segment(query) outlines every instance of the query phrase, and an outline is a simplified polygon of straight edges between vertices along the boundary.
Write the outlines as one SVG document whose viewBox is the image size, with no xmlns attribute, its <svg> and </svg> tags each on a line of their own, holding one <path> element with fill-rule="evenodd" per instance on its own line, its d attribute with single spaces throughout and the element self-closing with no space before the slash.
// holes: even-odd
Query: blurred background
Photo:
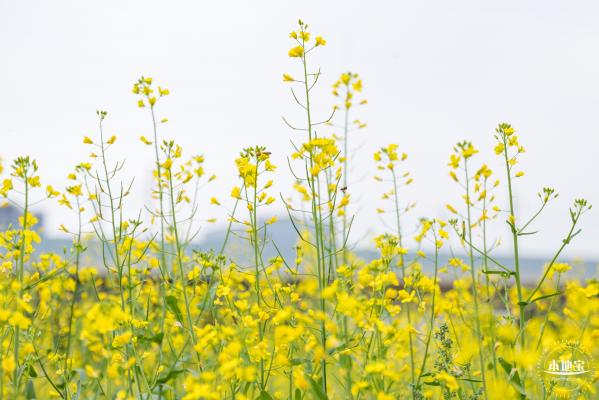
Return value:
<svg viewBox="0 0 599 400">
<path fill-rule="evenodd" d="M 373 180 L 375 169 L 372 154 L 381 146 L 396 142 L 409 156 L 406 165 L 416 181 L 402 193 L 406 202 L 417 202 L 406 224 L 407 235 L 414 231 L 419 216 L 449 218 L 445 203 L 460 204 L 460 188 L 448 177 L 448 160 L 454 144 L 466 138 L 481 150 L 476 162 L 486 162 L 501 179 L 505 173 L 493 150 L 493 130 L 499 122 L 511 122 L 528 152 L 521 157 L 525 177 L 516 182 L 517 212 L 532 216 L 538 205 L 536 194 L 544 186 L 554 187 L 560 195 L 535 224 L 540 233 L 524 239 L 522 254 L 533 259 L 547 259 L 558 248 L 569 226 L 568 208 L 578 196 L 599 205 L 598 131 L 599 89 L 599 3 L 592 1 L 504 1 L 500 2 L 316 1 L 238 1 L 216 2 L 186 1 L 0 1 L 0 155 L 5 162 L 19 155 L 29 155 L 39 161 L 43 183 L 63 189 L 72 166 L 86 159 L 90 149 L 82 143 L 83 136 L 97 137 L 97 109 L 108 110 L 107 134 L 119 137 L 111 157 L 127 160 L 125 176 L 136 177 L 134 191 L 128 206 L 134 213 L 150 202 L 153 150 L 139 142 L 139 135 L 151 136 L 151 120 L 147 109 L 140 110 L 130 87 L 142 74 L 169 88 L 172 94 L 159 103 L 158 115 L 169 119 L 159 133 L 182 144 L 187 155 L 205 154 L 207 172 L 219 178 L 204 189 L 199 218 L 217 218 L 217 222 L 202 229 L 199 240 L 209 241 L 221 235 L 227 211 L 208 203 L 212 196 L 231 206 L 230 189 L 238 183 L 234 161 L 242 147 L 266 144 L 278 169 L 273 192 L 291 196 L 293 182 L 285 158 L 292 152 L 291 139 L 301 144 L 302 134 L 291 130 L 281 121 L 284 115 L 293 120 L 301 117 L 281 74 L 300 75 L 299 63 L 286 55 L 293 43 L 288 35 L 302 17 L 314 35 L 324 36 L 328 43 L 312 57 L 313 69 L 321 68 L 320 88 L 314 92 L 316 115 L 326 119 L 335 103 L 330 87 L 342 72 L 351 71 L 360 74 L 369 104 L 356 110 L 352 116 L 369 124 L 349 137 L 354 154 L 349 187 L 356 215 L 351 242 L 367 249 L 374 235 L 384 230 L 384 219 L 375 213 L 385 188 Z M 582 219 L 582 232 L 566 251 L 566 257 L 599 260 L 599 214 L 593 210 Z M 56 228 L 73 222 L 74 215 L 51 200 L 38 205 L 47 236 L 66 239 Z M 507 238 L 506 225 L 498 219 L 493 226 L 492 237 Z M 270 209 L 282 219 L 286 218 L 280 201 Z M 334 127 L 322 127 L 320 134 L 342 133 Z M 507 240 L 498 253 L 512 249 Z M 506 198 L 500 194 L 497 202 L 504 206 Z M 282 225 L 281 232 L 289 232 L 289 225 Z"/>
</svg>

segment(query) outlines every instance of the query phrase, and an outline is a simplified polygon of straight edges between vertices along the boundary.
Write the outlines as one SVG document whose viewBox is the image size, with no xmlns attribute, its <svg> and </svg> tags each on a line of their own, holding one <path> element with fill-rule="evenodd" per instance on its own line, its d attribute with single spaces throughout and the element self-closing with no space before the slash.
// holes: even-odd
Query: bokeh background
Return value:
<svg viewBox="0 0 599 400">
<path fill-rule="evenodd" d="M 142 73 L 169 88 L 172 94 L 159 105 L 159 115 L 170 118 L 160 134 L 178 140 L 189 154 L 204 153 L 208 172 L 217 174 L 218 179 L 206 189 L 200 217 L 218 217 L 217 225 L 201 232 L 205 236 L 218 231 L 227 216 L 223 209 L 207 204 L 211 195 L 228 204 L 231 187 L 237 183 L 234 160 L 243 146 L 267 144 L 277 165 L 276 191 L 288 195 L 292 193 L 286 158 L 292 151 L 290 140 L 301 142 L 302 136 L 284 126 L 281 116 L 300 116 L 281 74 L 299 75 L 298 61 L 286 57 L 292 43 L 288 36 L 300 17 L 329 42 L 312 60 L 322 71 L 321 85 L 316 94 L 317 114 L 326 118 L 334 102 L 330 87 L 342 71 L 359 72 L 369 104 L 354 115 L 369 124 L 350 138 L 354 154 L 350 188 L 356 213 L 352 241 L 369 246 L 368 238 L 385 228 L 376 211 L 383 188 L 372 180 L 375 170 L 371 155 L 379 146 L 397 142 L 410 157 L 407 166 L 416 180 L 404 194 L 406 201 L 417 201 L 408 226 L 414 226 L 419 215 L 448 217 L 445 203 L 458 204 L 460 193 L 448 176 L 448 156 L 457 140 L 472 140 L 487 163 L 502 177 L 504 172 L 492 150 L 494 126 L 503 121 L 512 123 L 528 152 L 521 159 L 526 176 L 517 182 L 517 208 L 529 216 L 537 206 L 536 193 L 544 186 L 554 187 L 561 195 L 535 224 L 542 232 L 526 240 L 522 250 L 526 256 L 547 257 L 559 244 L 569 224 L 568 208 L 575 197 L 583 197 L 599 205 L 598 131 L 599 89 L 599 3 L 592 1 L 437 1 L 419 2 L 397 1 L 226 1 L 18 1 L 0 0 L 0 155 L 5 161 L 25 153 L 39 160 L 44 182 L 62 189 L 73 166 L 86 159 L 90 149 L 82 144 L 83 135 L 97 135 L 96 109 L 108 110 L 107 132 L 119 136 L 113 157 L 127 159 L 127 176 L 136 176 L 135 191 L 128 206 L 135 211 L 149 202 L 153 152 L 138 141 L 139 135 L 151 136 L 148 111 L 138 109 L 130 87 Z M 599 260 L 599 214 L 593 209 L 582 222 L 583 231 L 567 251 L 568 256 Z M 37 206 L 45 214 L 46 234 L 59 237 L 58 225 L 74 216 L 50 202 Z M 492 236 L 505 237 L 505 224 L 497 221 Z M 271 211 L 284 218 L 281 203 Z M 328 126 L 320 134 L 340 132 Z"/>
</svg>

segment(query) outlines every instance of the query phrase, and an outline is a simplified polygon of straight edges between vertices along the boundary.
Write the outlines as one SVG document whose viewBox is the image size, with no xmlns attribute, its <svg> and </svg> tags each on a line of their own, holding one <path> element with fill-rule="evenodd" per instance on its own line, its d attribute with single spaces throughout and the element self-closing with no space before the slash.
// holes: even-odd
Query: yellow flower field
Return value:
<svg viewBox="0 0 599 400">
<path fill-rule="evenodd" d="M 383 145 L 373 156 L 382 203 L 372 206 L 389 221 L 389 231 L 376 237 L 377 259 L 363 260 L 353 252 L 348 239 L 354 219 L 361 218 L 352 201 L 360 196 L 348 187 L 349 145 L 353 132 L 367 127 L 359 118 L 361 107 L 366 107 L 360 75 L 350 71 L 328 83 L 310 57 L 330 44 L 300 20 L 289 36 L 289 70 L 282 74 L 281 85 L 287 85 L 303 119 L 284 119 L 293 140 L 287 159 L 273 157 L 265 143 L 241 150 L 234 166 L 239 181 L 217 183 L 204 169 L 204 156 L 185 151 L 163 128 L 169 121 L 160 114 L 160 105 L 171 93 L 146 75 L 134 82 L 132 100 L 147 117 L 150 133 L 140 137 L 139 149 L 155 156 L 152 203 L 132 215 L 125 206 L 131 193 L 141 189 L 123 176 L 124 164 L 110 153 L 120 140 L 104 128 L 111 115 L 98 110 L 98 130 L 82 139 L 81 148 L 91 154 L 73 168 L 66 181 L 53 187 L 44 182 L 43 167 L 27 156 L 3 163 L 0 192 L 4 203 L 20 209 L 19 222 L 0 233 L 0 271 L 1 399 L 294 399 L 599 399 L 598 373 L 591 359 L 599 360 L 599 281 L 568 279 L 571 266 L 561 258 L 562 250 L 576 242 L 579 223 L 592 206 L 579 198 L 562 215 L 563 241 L 532 283 L 523 278 L 520 253 L 538 215 L 558 196 L 553 188 L 540 189 L 537 214 L 519 215 L 513 199 L 525 177 L 517 162 L 525 155 L 526 136 L 505 122 L 489 132 L 496 140 L 495 149 L 479 149 L 466 140 L 448 150 L 448 177 L 461 187 L 462 198 L 448 199 L 449 220 L 422 218 L 414 235 L 403 219 L 414 207 L 401 190 L 412 182 L 401 143 Z M 72 245 L 60 254 L 36 251 L 42 239 L 37 229 L 36 206 L 42 201 L 71 210 L 72 217 L 58 228 L 72 239 Z M 199 250 L 194 243 L 199 197 L 229 210 L 228 230 L 219 248 Z M 297 237 L 294 256 L 263 256 L 273 224 L 279 223 L 271 211 L 273 204 L 283 207 Z M 559 358 L 579 352 L 587 360 L 575 359 L 565 375 L 547 376 L 546 353 L 563 342 L 574 346 Z M 507 225 L 511 236 L 500 247 L 511 255 L 508 262 L 498 260 L 494 252 L 499 244 L 486 234 L 491 224 Z M 320 85 L 331 86 L 335 109 L 314 111 L 312 89 Z M 277 169 L 289 168 L 295 178 L 293 193 L 277 193 L 272 186 Z M 226 185 L 231 194 L 227 200 L 212 197 L 208 183 Z M 228 246 L 234 236 L 244 244 L 244 257 L 235 256 Z M 342 126 L 332 134 L 333 120 Z M 486 164 L 481 153 L 490 155 Z"/>
</svg>

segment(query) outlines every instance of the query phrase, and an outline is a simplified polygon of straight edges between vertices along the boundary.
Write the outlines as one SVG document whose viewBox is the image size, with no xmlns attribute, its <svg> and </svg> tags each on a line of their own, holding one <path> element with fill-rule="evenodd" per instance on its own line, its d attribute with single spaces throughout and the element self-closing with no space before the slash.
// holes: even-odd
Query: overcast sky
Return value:
<svg viewBox="0 0 599 400">
<path fill-rule="evenodd" d="M 298 115 L 286 85 L 281 80 L 282 73 L 299 74 L 297 62 L 288 58 L 289 34 L 300 17 L 311 25 L 311 30 L 328 41 L 312 61 L 322 68 L 322 89 L 315 94 L 316 113 L 325 116 L 333 103 L 329 87 L 340 73 L 349 70 L 360 73 L 369 103 L 358 115 L 369 127 L 352 137 L 352 146 L 357 148 L 350 192 L 360 203 L 353 236 L 383 229 L 375 211 L 382 188 L 373 181 L 372 154 L 379 146 L 394 142 L 410 155 L 408 164 L 416 182 L 404 196 L 418 202 L 412 221 L 419 216 L 446 216 L 445 202 L 458 203 L 459 193 L 449 178 L 447 163 L 453 144 L 462 139 L 472 140 L 495 172 L 504 173 L 492 151 L 494 126 L 503 121 L 512 122 L 528 152 L 521 158 L 526 177 L 517 182 L 517 206 L 525 216 L 535 211 L 536 193 L 544 186 L 554 186 L 561 195 L 537 223 L 540 234 L 522 244 L 524 254 L 547 254 L 557 247 L 570 222 L 567 209 L 575 197 L 585 197 L 599 207 L 598 123 L 599 107 L 599 3 L 595 1 L 367 1 L 124 1 L 0 1 L 0 154 L 6 160 L 25 153 L 39 160 L 44 181 L 60 188 L 73 165 L 85 159 L 88 149 L 82 143 L 82 136 L 96 134 L 96 108 L 109 110 L 108 132 L 119 137 L 115 158 L 127 158 L 129 176 L 137 175 L 135 201 L 141 208 L 149 190 L 152 153 L 137 140 L 141 134 L 150 135 L 148 113 L 138 109 L 130 86 L 141 73 L 170 88 L 172 95 L 161 104 L 159 113 L 171 120 L 161 133 L 182 143 L 188 152 L 206 154 L 206 168 L 220 177 L 209 190 L 224 202 L 236 180 L 233 160 L 244 145 L 267 144 L 279 169 L 277 192 L 291 193 L 285 157 L 291 150 L 289 139 L 302 140 L 282 123 L 281 115 Z M 599 213 L 593 209 L 582 222 L 583 230 L 568 254 L 599 258 Z M 47 203 L 49 231 L 72 216 Z M 504 223 L 498 222 L 494 236 L 504 236 Z M 223 215 L 206 205 L 203 215 Z"/>
</svg>

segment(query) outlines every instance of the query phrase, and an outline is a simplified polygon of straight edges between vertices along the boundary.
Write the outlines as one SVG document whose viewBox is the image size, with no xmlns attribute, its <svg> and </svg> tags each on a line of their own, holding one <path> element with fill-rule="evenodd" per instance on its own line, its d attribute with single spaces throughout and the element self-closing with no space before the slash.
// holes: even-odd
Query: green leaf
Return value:
<svg viewBox="0 0 599 400">
<path fill-rule="evenodd" d="M 518 235 L 519 236 L 533 235 L 539 232 L 540 231 L 535 231 L 533 232 L 519 232 Z"/>
<path fill-rule="evenodd" d="M 29 365 L 28 368 L 28 373 L 30 377 L 34 378 L 38 377 L 38 376 L 37 372 L 33 366 L 34 365 Z"/>
<path fill-rule="evenodd" d="M 161 344 L 164 337 L 164 333 L 160 332 L 150 337 L 146 336 L 141 336 L 143 335 L 138 336 L 138 341 L 143 342 L 152 342 L 157 344 Z"/>
<path fill-rule="evenodd" d="M 244 387 L 241 392 L 241 393 L 245 395 L 245 393 L 246 395 L 251 386 L 251 383 L 250 382 L 246 382 Z"/>
<path fill-rule="evenodd" d="M 507 220 L 506 221 L 506 222 L 511 229 L 512 233 L 517 233 L 517 231 L 515 227 L 512 223 Z"/>
<path fill-rule="evenodd" d="M 166 303 L 171 312 L 175 315 L 178 321 L 182 323 L 183 321 L 183 317 L 178 305 L 177 300 L 174 296 L 171 295 L 166 297 Z"/>
<path fill-rule="evenodd" d="M 463 381 L 471 382 L 476 383 L 480 383 L 483 381 L 481 380 L 474 379 L 468 378 L 457 378 L 458 380 Z"/>
<path fill-rule="evenodd" d="M 328 400 L 327 396 L 324 392 L 320 383 L 314 380 L 312 377 L 308 376 L 308 379 L 311 386 L 312 391 L 318 400 Z"/>
<path fill-rule="evenodd" d="M 296 388 L 294 398 L 296 400 L 301 400 L 302 398 L 301 390 L 298 388 Z"/>
<path fill-rule="evenodd" d="M 575 233 L 571 235 L 568 241 L 568 242 L 570 241 L 579 234 L 580 234 L 581 230 L 582 229 L 578 229 Z"/>
<path fill-rule="evenodd" d="M 37 398 L 34 386 L 32 380 L 29 380 L 27 383 L 25 391 L 25 398 L 28 400 L 33 400 L 37 399 Z"/>
<path fill-rule="evenodd" d="M 72 396 L 72 400 L 79 400 L 81 395 L 81 381 L 80 378 L 77 382 L 77 389 L 76 393 Z"/>
<path fill-rule="evenodd" d="M 152 337 L 151 336 L 151 341 L 158 344 L 161 344 L 164 337 L 164 333 L 163 332 L 159 332 L 161 333 L 158 333 Z"/>
<path fill-rule="evenodd" d="M 513 365 L 501 357 L 497 357 L 499 362 L 508 376 L 509 380 L 512 385 L 521 395 L 525 396 L 526 394 L 522 386 L 518 371 Z"/>
<path fill-rule="evenodd" d="M 506 274 L 506 271 L 496 270 L 483 270 L 481 271 L 485 274 Z"/>
<path fill-rule="evenodd" d="M 507 270 L 492 270 L 486 269 L 488 270 L 482 270 L 481 272 L 485 274 L 494 275 L 501 275 L 504 277 L 514 276 L 516 275 L 515 272 Z"/>
<path fill-rule="evenodd" d="M 267 392 L 266 391 L 262 391 L 258 397 L 254 400 L 274 400 L 272 396 Z"/>
<path fill-rule="evenodd" d="M 557 296 L 563 294 L 563 292 L 556 292 L 551 294 L 540 296 L 536 298 L 529 302 L 532 303 L 533 303 L 537 301 L 552 297 Z"/>
<path fill-rule="evenodd" d="M 171 369 L 166 375 L 162 375 L 161 377 L 157 379 L 155 385 L 153 386 L 165 384 L 167 382 L 178 375 L 185 372 L 185 370 L 183 369 Z"/>
</svg>

